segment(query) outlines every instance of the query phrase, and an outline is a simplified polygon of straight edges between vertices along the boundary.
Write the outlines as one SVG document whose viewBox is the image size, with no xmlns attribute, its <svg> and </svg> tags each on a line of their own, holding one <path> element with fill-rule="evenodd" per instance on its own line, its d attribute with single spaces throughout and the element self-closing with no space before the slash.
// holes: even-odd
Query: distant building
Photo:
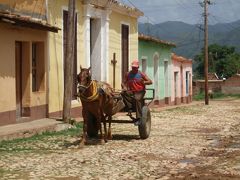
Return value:
<svg viewBox="0 0 240 180">
<path fill-rule="evenodd" d="M 155 89 L 155 93 L 154 102 L 155 105 L 164 105 L 170 101 L 171 97 L 171 73 L 172 63 L 171 56 L 172 48 L 176 46 L 174 43 L 167 42 L 154 37 L 149 36 L 141 34 L 140 34 L 138 40 L 139 38 L 139 51 L 138 49 L 139 55 L 138 55 L 140 62 L 140 69 L 145 73 L 152 79 L 153 83 L 151 86 L 147 86 L 147 88 L 151 88 Z M 146 96 L 151 96 L 151 92 L 147 92 Z"/>
<path fill-rule="evenodd" d="M 172 54 L 172 79 L 171 83 L 172 85 L 171 98 L 169 103 L 171 104 L 175 104 L 176 105 L 182 103 L 188 103 L 192 101 L 192 60 L 190 59 L 185 58 L 181 56 L 175 55 L 177 54 Z"/>
<path fill-rule="evenodd" d="M 221 92 L 225 94 L 240 94 L 240 74 L 236 74 L 226 80 L 225 81 L 224 80 L 221 88 Z"/>
</svg>

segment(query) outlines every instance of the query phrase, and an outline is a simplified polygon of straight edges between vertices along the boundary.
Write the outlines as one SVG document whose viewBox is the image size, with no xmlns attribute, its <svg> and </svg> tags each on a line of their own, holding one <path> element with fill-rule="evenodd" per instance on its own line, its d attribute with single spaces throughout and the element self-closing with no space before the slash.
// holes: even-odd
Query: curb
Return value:
<svg viewBox="0 0 240 180">
<path fill-rule="evenodd" d="M 6 128 L 5 132 L 0 133 L 0 141 L 6 140 L 10 140 L 22 138 L 27 138 L 33 136 L 37 134 L 40 134 L 44 132 L 55 132 L 65 130 L 72 127 L 72 125 L 57 121 L 53 122 L 52 122 L 49 124 L 47 124 L 43 122 L 40 121 L 42 120 L 38 120 L 38 122 L 33 122 L 31 123 L 36 123 L 31 126 L 30 127 L 29 123 L 30 122 L 26 123 L 17 124 L 18 127 L 17 127 L 13 125 L 5 126 L 5 128 Z M 10 131 L 6 131 L 8 128 L 9 130 Z"/>
</svg>

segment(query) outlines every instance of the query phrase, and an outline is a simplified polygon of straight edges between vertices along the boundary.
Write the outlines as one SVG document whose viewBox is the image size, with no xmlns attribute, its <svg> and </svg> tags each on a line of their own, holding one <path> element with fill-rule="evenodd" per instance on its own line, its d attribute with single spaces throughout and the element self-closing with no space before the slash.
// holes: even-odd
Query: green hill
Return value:
<svg viewBox="0 0 240 180">
<path fill-rule="evenodd" d="M 203 46 L 204 42 L 204 37 L 203 26 L 198 24 L 194 25 L 188 24 L 182 22 L 174 21 L 170 21 L 162 23 L 159 24 L 139 23 L 139 32 L 144 34 L 153 36 L 163 40 L 169 41 L 175 43 L 177 46 L 173 51 L 180 55 L 184 56 L 188 58 L 193 58 L 197 54 L 198 54 Z M 221 23 L 213 25 L 209 25 L 209 44 L 217 43 L 217 44 L 230 46 L 234 46 L 239 53 L 240 51 L 240 20 L 230 23 Z"/>
</svg>

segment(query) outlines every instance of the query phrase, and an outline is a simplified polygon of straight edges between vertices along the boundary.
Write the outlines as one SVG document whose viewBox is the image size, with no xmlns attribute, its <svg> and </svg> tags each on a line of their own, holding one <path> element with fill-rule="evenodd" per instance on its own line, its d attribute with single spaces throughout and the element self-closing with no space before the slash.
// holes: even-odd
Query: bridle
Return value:
<svg viewBox="0 0 240 180">
<path fill-rule="evenodd" d="M 82 89 L 84 90 L 80 92 L 83 93 L 91 86 L 91 82 L 92 82 L 90 73 L 88 72 L 89 73 L 85 75 L 86 77 L 85 79 L 86 83 L 84 84 L 80 84 L 83 82 L 81 82 L 83 74 L 83 73 L 87 73 L 85 72 L 89 70 L 86 69 L 81 69 L 81 71 L 78 76 L 78 82 L 79 86 L 78 84 L 78 89 Z"/>
<path fill-rule="evenodd" d="M 97 81 L 91 80 L 91 76 L 90 73 L 86 74 L 83 74 L 85 75 L 85 79 L 86 83 L 85 84 L 81 84 L 81 78 L 83 75 L 82 73 L 85 73 L 82 71 L 89 71 L 86 69 L 81 69 L 81 71 L 78 78 L 79 87 L 78 85 L 79 92 L 79 96 L 82 101 L 89 102 L 93 101 L 98 99 L 99 95 L 98 90 L 98 85 Z M 90 96 L 85 96 L 84 93 L 92 86 L 93 90 L 92 88 L 92 95 Z M 80 90 L 81 88 L 81 92 Z"/>
</svg>

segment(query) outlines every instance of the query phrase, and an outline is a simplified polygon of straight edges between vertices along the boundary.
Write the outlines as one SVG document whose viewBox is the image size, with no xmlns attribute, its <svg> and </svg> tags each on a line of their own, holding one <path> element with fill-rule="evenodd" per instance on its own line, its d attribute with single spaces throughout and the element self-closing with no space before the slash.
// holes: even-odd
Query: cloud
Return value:
<svg viewBox="0 0 240 180">
<path fill-rule="evenodd" d="M 144 12 L 145 16 L 138 19 L 143 22 L 146 21 L 154 24 L 167 21 L 181 21 L 187 23 L 194 24 L 203 22 L 203 17 L 202 15 L 203 11 L 203 7 L 201 7 L 198 0 L 167 0 L 169 1 L 163 0 L 120 0 L 129 5 L 135 5 L 139 9 Z M 240 6 L 240 1 L 232 0 L 210 0 L 213 4 L 209 6 L 209 23 L 212 24 L 223 22 L 230 22 L 235 21 L 240 19 L 240 12 L 239 14 Z"/>
</svg>

